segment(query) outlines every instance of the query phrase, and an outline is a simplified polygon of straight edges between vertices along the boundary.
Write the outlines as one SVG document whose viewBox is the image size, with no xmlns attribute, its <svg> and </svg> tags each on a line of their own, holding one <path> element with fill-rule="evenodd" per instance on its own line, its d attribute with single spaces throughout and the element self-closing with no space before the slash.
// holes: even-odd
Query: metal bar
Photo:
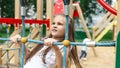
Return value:
<svg viewBox="0 0 120 68">
<path fill-rule="evenodd" d="M 104 46 L 102 47 L 107 46 L 115 46 L 116 41 L 115 43 L 115 41 L 111 41 L 107 42 L 109 41 L 105 41 L 103 42 L 95 42 L 95 46 Z M 70 45 L 73 46 L 85 46 L 86 44 L 89 45 L 89 42 L 85 43 L 79 42 L 70 42 Z M 44 44 L 44 42 L 39 40 L 35 40 L 29 39 L 26 41 L 39 44 Z M 63 43 L 61 42 L 53 42 L 54 45 L 63 45 Z M 8 38 L 0 38 L 0 40 L 6 41 L 10 41 L 10 39 Z M 17 40 L 20 41 L 20 39 Z M 93 42 L 92 40 L 91 42 Z"/>
<path fill-rule="evenodd" d="M 25 8 L 26 0 L 20 0 L 21 6 L 21 11 L 22 23 L 22 37 L 25 37 Z M 22 43 L 22 47 L 21 60 L 22 58 L 21 64 L 21 68 L 25 67 L 24 66 L 24 61 L 25 49 L 25 45 L 26 44 Z"/>
<path fill-rule="evenodd" d="M 6 63 L 8 66 L 9 60 L 9 50 L 6 50 Z M 7 31 L 6 29 L 7 33 L 7 38 L 9 38 L 10 32 L 10 28 L 8 23 L 7 27 L 8 25 Z M 7 40 L 7 48 L 9 48 L 9 42 Z"/>
<path fill-rule="evenodd" d="M 26 44 L 22 43 L 22 55 L 21 56 L 22 60 L 21 64 L 21 68 L 23 68 L 24 64 L 24 60 L 25 50 L 25 45 Z M 22 26 L 23 24 L 22 31 L 22 37 L 25 37 L 25 23 L 24 22 L 25 16 L 22 16 Z"/>
<path fill-rule="evenodd" d="M 69 4 L 68 0 L 63 0 L 64 2 L 65 11 L 64 9 L 66 17 L 66 22 L 65 35 L 65 40 L 68 40 L 68 36 L 69 26 Z M 67 56 L 66 58 L 67 51 L 67 48 L 68 47 L 64 46 L 64 50 L 63 61 L 63 68 L 66 68 L 66 60 Z"/>
<path fill-rule="evenodd" d="M 6 51 L 9 50 L 7 51 L 12 50 L 19 50 L 21 48 L 3 48 L 5 49 L 0 49 L 0 50 L 5 51 Z"/>
</svg>

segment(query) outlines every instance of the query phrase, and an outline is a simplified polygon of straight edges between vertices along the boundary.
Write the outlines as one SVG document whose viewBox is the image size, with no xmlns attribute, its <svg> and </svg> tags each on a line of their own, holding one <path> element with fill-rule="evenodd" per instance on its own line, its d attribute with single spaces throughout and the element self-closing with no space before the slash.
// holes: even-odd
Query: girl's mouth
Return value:
<svg viewBox="0 0 120 68">
<path fill-rule="evenodd" d="M 53 33 L 54 32 L 58 31 L 56 29 L 52 29 Z"/>
</svg>

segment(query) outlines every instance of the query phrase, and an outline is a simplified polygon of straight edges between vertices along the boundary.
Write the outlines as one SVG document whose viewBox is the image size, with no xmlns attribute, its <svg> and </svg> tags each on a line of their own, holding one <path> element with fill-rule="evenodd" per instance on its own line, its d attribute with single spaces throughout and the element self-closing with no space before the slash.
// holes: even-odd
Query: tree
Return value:
<svg viewBox="0 0 120 68">
<path fill-rule="evenodd" d="M 15 4 L 14 6 L 15 0 L 0 0 L 0 16 L 3 17 L 10 18 L 14 18 L 14 12 L 15 6 L 14 8 Z M 33 4 L 35 8 L 36 6 L 36 0 L 26 0 L 26 11 L 27 13 L 29 9 L 30 9 Z M 32 10 L 35 11 L 36 11 L 36 9 Z M 29 16 L 28 14 L 27 16 Z"/>
<path fill-rule="evenodd" d="M 1 17 L 14 17 L 14 0 L 0 0 L 0 11 L 1 13 L 0 12 Z"/>
<path fill-rule="evenodd" d="M 38 0 L 26 0 L 26 12 L 29 12 L 30 8 L 34 13 L 36 13 L 36 1 Z M 26 13 L 26 17 L 31 17 L 31 15 L 27 14 Z M 32 8 L 33 9 L 31 9 L 31 8 Z"/>
<path fill-rule="evenodd" d="M 98 5 L 100 4 L 96 1 L 98 0 L 73 0 L 73 2 L 78 1 L 80 5 L 83 12 L 83 14 L 86 20 L 87 19 L 90 25 L 93 21 L 92 20 L 93 15 L 98 15 L 99 13 L 103 13 L 104 12 L 105 14 L 106 10 L 102 7 L 100 6 L 102 5 Z M 112 2 L 112 0 L 106 0 L 107 3 L 111 4 Z"/>
<path fill-rule="evenodd" d="M 86 20 L 87 19 L 91 24 L 92 22 L 92 15 L 96 15 L 102 12 L 106 12 L 106 10 L 98 4 L 97 0 L 73 0 L 73 2 L 78 1 L 79 1 L 81 7 L 83 12 L 83 14 Z M 0 13 L 1 17 L 14 17 L 14 1 L 16 0 L 0 0 Z M 38 0 L 26 0 L 26 12 L 28 12 L 32 5 L 33 7 L 33 4 L 35 9 L 32 10 L 35 12 L 36 12 L 36 1 Z M 46 12 L 46 8 L 45 10 L 46 6 L 46 0 L 42 0 L 44 1 L 44 10 L 43 11 L 45 15 Z M 112 0 L 106 0 L 110 5 L 112 2 Z M 25 15 L 29 17 L 29 15 L 27 14 Z"/>
</svg>

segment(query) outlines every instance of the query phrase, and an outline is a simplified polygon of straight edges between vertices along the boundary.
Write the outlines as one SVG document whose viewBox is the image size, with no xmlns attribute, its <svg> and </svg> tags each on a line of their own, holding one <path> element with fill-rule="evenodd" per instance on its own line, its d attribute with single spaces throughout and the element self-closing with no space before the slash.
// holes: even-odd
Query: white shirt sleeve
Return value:
<svg viewBox="0 0 120 68">
<path fill-rule="evenodd" d="M 86 37 L 83 41 L 84 44 L 90 41 L 91 40 L 87 38 Z M 87 46 L 82 46 L 82 49 L 80 49 L 86 51 L 87 50 Z"/>
</svg>

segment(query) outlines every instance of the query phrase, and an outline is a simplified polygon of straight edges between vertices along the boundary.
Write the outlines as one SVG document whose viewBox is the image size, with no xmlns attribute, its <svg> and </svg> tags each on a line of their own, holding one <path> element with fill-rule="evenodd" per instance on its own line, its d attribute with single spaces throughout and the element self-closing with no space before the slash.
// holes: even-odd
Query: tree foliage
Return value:
<svg viewBox="0 0 120 68">
<path fill-rule="evenodd" d="M 101 6 L 97 1 L 98 0 L 73 0 L 73 2 L 74 2 L 78 1 L 80 5 L 83 12 L 83 14 L 86 20 L 87 19 L 90 25 L 91 22 L 92 24 L 92 19 L 93 15 L 98 15 L 100 13 L 106 12 L 106 10 L 102 7 Z M 110 0 L 106 0 L 107 3 L 111 4 L 113 2 Z"/>
<path fill-rule="evenodd" d="M 0 0 L 0 16 L 3 17 L 14 17 L 14 0 Z"/>
<path fill-rule="evenodd" d="M 15 11 L 15 0 L 0 0 L 0 15 L 1 17 L 12 18 L 16 15 L 14 15 Z M 36 0 L 26 0 L 26 11 L 27 13 L 33 4 L 36 9 L 36 6 Z M 36 11 L 37 10 L 35 9 L 32 11 Z M 27 16 L 29 16 L 28 14 Z"/>
<path fill-rule="evenodd" d="M 73 2 L 78 1 L 82 9 L 83 13 L 83 14 L 85 18 L 86 19 L 90 22 L 92 22 L 92 15 L 96 15 L 102 12 L 106 12 L 106 10 L 102 7 L 101 7 L 97 1 L 98 0 L 73 0 Z M 14 17 L 14 7 L 15 5 L 14 4 L 15 0 L 0 0 L 0 13 L 1 17 Z M 32 5 L 33 6 L 34 6 L 35 9 L 32 10 L 36 12 L 36 1 L 38 0 L 26 0 L 26 12 L 28 12 Z M 44 2 L 44 11 L 43 9 L 45 15 L 46 1 L 47 0 L 43 0 Z M 111 4 L 112 0 L 105 0 L 110 4 Z M 28 15 L 27 15 L 28 17 L 30 16 Z"/>
</svg>

